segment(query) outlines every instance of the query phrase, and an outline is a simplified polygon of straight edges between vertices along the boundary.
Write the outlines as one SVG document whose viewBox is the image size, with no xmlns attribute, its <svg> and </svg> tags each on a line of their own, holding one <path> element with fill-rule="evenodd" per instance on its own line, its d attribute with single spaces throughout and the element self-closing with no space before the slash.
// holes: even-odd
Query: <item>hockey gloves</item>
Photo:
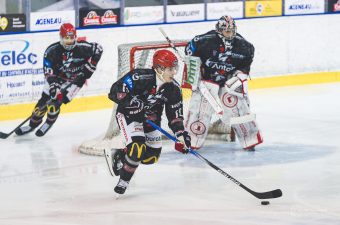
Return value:
<svg viewBox="0 0 340 225">
<path fill-rule="evenodd" d="M 95 66 L 94 62 L 89 61 L 85 63 L 82 72 L 83 70 L 84 75 L 86 79 L 89 79 L 95 71 L 96 69 L 96 64 Z"/>
<path fill-rule="evenodd" d="M 225 83 L 225 87 L 228 93 L 235 96 L 242 97 L 243 97 L 248 94 L 248 75 L 240 71 L 236 71 L 233 77 L 226 81 Z"/>
<path fill-rule="evenodd" d="M 53 82 L 55 83 L 51 83 L 49 89 L 49 93 L 52 100 L 58 100 L 56 99 L 60 96 L 57 95 L 60 95 L 60 90 L 61 86 L 57 83 Z"/>
<path fill-rule="evenodd" d="M 179 141 L 178 140 L 175 144 L 175 149 L 180 152 L 184 154 L 187 154 L 189 152 L 188 149 L 189 148 L 191 147 L 191 138 L 187 131 L 178 131 L 180 132 L 176 132 L 176 136 Z"/>
</svg>

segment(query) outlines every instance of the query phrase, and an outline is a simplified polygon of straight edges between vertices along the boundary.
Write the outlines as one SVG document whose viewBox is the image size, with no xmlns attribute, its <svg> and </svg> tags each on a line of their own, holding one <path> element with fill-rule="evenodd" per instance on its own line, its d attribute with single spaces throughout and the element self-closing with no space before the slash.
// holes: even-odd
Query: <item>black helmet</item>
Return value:
<svg viewBox="0 0 340 225">
<path fill-rule="evenodd" d="M 226 37 L 227 39 L 232 40 L 236 35 L 237 29 L 236 24 L 234 20 L 231 16 L 222 16 L 217 22 L 215 27 L 217 32 L 222 33 L 222 31 L 231 31 L 233 35 L 230 37 Z"/>
</svg>

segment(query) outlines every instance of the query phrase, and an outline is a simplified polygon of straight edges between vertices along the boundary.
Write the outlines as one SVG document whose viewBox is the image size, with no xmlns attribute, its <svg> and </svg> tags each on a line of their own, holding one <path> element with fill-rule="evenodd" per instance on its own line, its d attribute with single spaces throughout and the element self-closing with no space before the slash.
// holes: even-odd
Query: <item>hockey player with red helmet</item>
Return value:
<svg viewBox="0 0 340 225">
<path fill-rule="evenodd" d="M 122 150 L 107 151 L 105 152 L 111 173 L 120 176 L 119 182 L 113 190 L 120 195 L 124 193 L 135 171 L 140 164 L 153 164 L 157 162 L 160 156 L 162 147 L 161 134 L 158 130 L 156 130 L 145 122 L 146 119 L 151 120 L 159 126 L 161 125 L 161 118 L 164 107 L 168 121 L 168 125 L 180 141 L 175 144 L 175 149 L 183 153 L 187 153 L 187 149 L 191 144 L 189 134 L 184 130 L 183 119 L 183 113 L 182 94 L 180 86 L 174 78 L 178 68 L 178 62 L 177 58 L 171 51 L 165 50 L 158 50 L 153 57 L 153 64 L 152 68 L 144 69 L 135 69 L 129 72 L 113 84 L 108 97 L 118 105 L 116 117 L 121 132 L 124 138 L 126 148 Z"/>
<path fill-rule="evenodd" d="M 17 135 L 24 135 L 36 129 L 43 122 L 43 117 L 47 114 L 46 122 L 34 133 L 38 136 L 43 136 L 50 129 L 57 119 L 60 112 L 61 105 L 69 103 L 76 95 L 82 87 L 87 79 L 91 77 L 94 72 L 103 52 L 102 47 L 97 43 L 91 43 L 84 41 L 77 41 L 77 33 L 75 27 L 69 23 L 65 23 L 61 25 L 59 32 L 60 41 L 52 44 L 47 48 L 44 54 L 43 68 L 46 82 L 43 91 L 42 95 L 35 107 L 32 113 L 29 124 L 28 126 L 24 126 L 15 131 Z"/>
</svg>

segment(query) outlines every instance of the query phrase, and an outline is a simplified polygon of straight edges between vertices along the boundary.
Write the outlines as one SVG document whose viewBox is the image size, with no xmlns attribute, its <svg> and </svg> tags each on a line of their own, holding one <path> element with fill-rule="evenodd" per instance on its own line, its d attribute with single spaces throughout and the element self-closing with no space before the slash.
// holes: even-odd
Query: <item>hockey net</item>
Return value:
<svg viewBox="0 0 340 225">
<path fill-rule="evenodd" d="M 175 53 L 171 46 L 166 42 L 140 42 L 142 43 L 122 44 L 118 46 L 118 79 L 120 78 L 133 69 L 140 68 L 151 68 L 153 55 L 157 50 L 166 49 Z M 119 127 L 115 117 L 116 113 L 117 105 L 114 104 L 109 125 L 105 133 L 97 138 L 83 142 L 79 147 L 79 151 L 84 154 L 103 156 L 104 149 L 119 148 L 123 148 L 124 146 L 123 139 L 120 134 Z M 182 84 L 183 102 L 183 115 L 186 116 L 189 106 L 191 95 L 191 89 L 185 83 L 186 72 L 185 63 L 179 60 L 179 67 L 175 79 Z M 234 138 L 230 134 L 230 127 L 223 124 L 215 118 L 213 118 L 209 130 L 209 139 L 213 139 L 230 141 Z M 180 40 L 173 42 L 179 52 L 184 56 L 184 51 L 187 41 Z M 164 112 L 162 118 L 162 128 L 172 133 L 167 125 L 168 121 Z"/>
</svg>

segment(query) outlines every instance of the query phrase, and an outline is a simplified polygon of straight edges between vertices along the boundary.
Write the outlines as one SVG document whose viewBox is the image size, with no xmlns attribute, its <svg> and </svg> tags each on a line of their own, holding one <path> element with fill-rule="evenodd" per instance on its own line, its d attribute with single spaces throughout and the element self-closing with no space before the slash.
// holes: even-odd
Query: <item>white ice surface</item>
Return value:
<svg viewBox="0 0 340 225">
<path fill-rule="evenodd" d="M 283 192 L 283 197 L 271 200 L 269 206 L 261 206 L 260 201 L 202 162 L 192 155 L 183 155 L 171 150 L 170 143 L 165 144 L 165 150 L 157 164 L 150 166 L 143 165 L 139 167 L 125 195 L 116 201 L 113 189 L 118 179 L 109 175 L 104 158 L 82 155 L 77 152 L 77 147 L 81 142 L 99 135 L 106 130 L 110 115 L 110 110 L 62 115 L 46 136 L 41 138 L 36 137 L 33 133 L 23 137 L 12 136 L 4 140 L 0 140 L 0 225 L 7 225 L 173 225 L 211 225 L 224 224 L 239 225 L 282 224 L 335 225 L 340 223 L 340 99 L 340 83 L 257 90 L 251 92 L 252 108 L 257 115 L 258 123 L 263 133 L 264 143 L 253 152 L 246 152 L 240 149 L 238 143 L 211 143 L 199 152 L 204 156 L 248 187 L 258 192 L 280 188 Z M 20 121 L 0 122 L 0 131 L 9 133 Z"/>
</svg>

